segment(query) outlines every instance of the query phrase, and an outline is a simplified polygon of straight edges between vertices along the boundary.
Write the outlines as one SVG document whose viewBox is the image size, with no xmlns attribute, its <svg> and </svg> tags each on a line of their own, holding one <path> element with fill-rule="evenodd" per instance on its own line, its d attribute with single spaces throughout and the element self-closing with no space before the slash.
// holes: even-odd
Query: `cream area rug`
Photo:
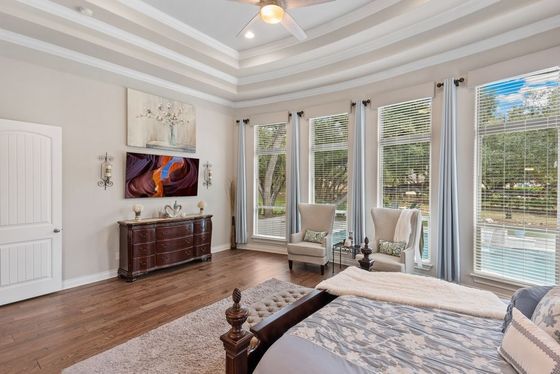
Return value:
<svg viewBox="0 0 560 374">
<path fill-rule="evenodd" d="M 208 306 L 195 311 L 128 341 L 122 344 L 83 361 L 63 370 L 63 374 L 92 373 L 116 373 L 120 374 L 155 373 L 195 373 L 208 374 L 223 373 L 225 369 L 225 353 L 221 340 L 218 338 L 230 328 L 225 319 L 225 310 L 232 305 L 231 296 Z M 254 304 L 278 292 L 298 287 L 291 283 L 270 279 L 252 288 L 242 291 L 242 305 L 247 306 Z"/>
</svg>

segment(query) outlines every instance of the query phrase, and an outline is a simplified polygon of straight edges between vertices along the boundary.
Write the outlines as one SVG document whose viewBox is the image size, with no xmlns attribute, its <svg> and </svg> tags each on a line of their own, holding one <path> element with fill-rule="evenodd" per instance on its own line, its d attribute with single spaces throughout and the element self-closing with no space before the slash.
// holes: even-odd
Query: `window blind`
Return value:
<svg viewBox="0 0 560 374">
<path fill-rule="evenodd" d="M 474 255 L 475 272 L 526 284 L 558 284 L 558 248 L 559 244 L 558 231 L 558 120 L 560 104 L 559 69 L 554 68 L 476 87 L 477 154 L 478 158 L 475 244 Z"/>
<path fill-rule="evenodd" d="M 430 185 L 431 122 L 431 98 L 426 98 L 380 107 L 378 111 L 379 134 L 379 186 L 381 205 L 385 207 L 400 209 L 407 208 L 416 208 L 421 210 L 423 216 L 424 238 L 423 259 L 427 261 L 431 258 L 429 248 Z"/>
<path fill-rule="evenodd" d="M 347 237 L 347 205 L 348 183 L 348 113 L 310 119 L 311 141 L 310 169 L 312 173 L 311 180 L 311 201 L 318 204 L 336 204 L 336 215 L 333 233 L 333 243 L 340 241 Z"/>
<path fill-rule="evenodd" d="M 286 239 L 286 123 L 277 123 L 279 124 L 261 125 L 255 126 L 256 142 L 255 191 L 256 206 L 254 232 L 255 236 L 280 239 Z"/>
</svg>

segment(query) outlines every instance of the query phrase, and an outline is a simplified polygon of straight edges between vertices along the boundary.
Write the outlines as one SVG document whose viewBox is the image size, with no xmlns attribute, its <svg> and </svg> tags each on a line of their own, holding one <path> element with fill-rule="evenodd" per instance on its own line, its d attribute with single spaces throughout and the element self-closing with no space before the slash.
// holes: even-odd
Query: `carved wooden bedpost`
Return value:
<svg viewBox="0 0 560 374">
<path fill-rule="evenodd" d="M 220 338 L 223 342 L 226 353 L 226 374 L 247 374 L 248 370 L 248 354 L 249 344 L 253 336 L 250 332 L 243 330 L 242 326 L 248 318 L 248 310 L 240 306 L 241 294 L 240 290 L 236 288 L 233 292 L 232 297 L 234 303 L 232 307 L 228 308 L 225 313 L 227 321 L 232 327 L 227 333 L 223 334 Z"/>
<path fill-rule="evenodd" d="M 362 255 L 363 253 L 363 258 L 359 260 L 360 267 L 365 270 L 369 271 L 371 270 L 374 263 L 374 260 L 369 258 L 369 255 L 373 252 L 371 248 L 370 249 L 368 245 L 370 240 L 366 237 L 364 241 L 365 246 L 361 249 Z"/>
</svg>

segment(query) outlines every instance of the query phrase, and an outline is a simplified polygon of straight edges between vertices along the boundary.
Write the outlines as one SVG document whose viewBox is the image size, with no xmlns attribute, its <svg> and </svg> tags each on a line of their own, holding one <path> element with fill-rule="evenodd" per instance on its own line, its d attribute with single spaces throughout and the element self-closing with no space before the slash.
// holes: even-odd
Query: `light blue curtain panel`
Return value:
<svg viewBox="0 0 560 374">
<path fill-rule="evenodd" d="M 351 218 L 351 229 L 355 243 L 360 244 L 364 241 L 366 217 L 365 212 L 365 166 L 364 162 L 365 158 L 365 133 L 366 105 L 360 100 L 356 103 L 355 110 L 354 143 L 352 158 L 353 172 L 351 178 L 352 193 Z"/>
<path fill-rule="evenodd" d="M 457 184 L 457 106 L 456 86 L 453 78 L 449 78 L 444 81 L 443 114 L 440 158 L 438 206 L 438 238 L 437 242 L 438 264 L 438 277 L 447 281 L 460 282 L 460 265 L 458 207 Z"/>
<path fill-rule="evenodd" d="M 288 190 L 287 219 L 288 219 L 287 232 L 289 241 L 291 235 L 300 231 L 301 225 L 301 221 L 300 214 L 298 210 L 298 205 L 300 201 L 300 154 L 299 150 L 300 144 L 299 138 L 300 120 L 298 113 L 292 112 L 291 116 L 290 152 L 291 152 L 288 182 L 289 183 Z"/>
<path fill-rule="evenodd" d="M 243 120 L 238 120 L 238 143 L 237 166 L 237 177 L 236 200 L 235 210 L 236 224 L 236 242 L 239 244 L 246 244 L 248 239 L 247 220 L 247 206 L 246 175 L 245 144 L 245 124 Z"/>
</svg>

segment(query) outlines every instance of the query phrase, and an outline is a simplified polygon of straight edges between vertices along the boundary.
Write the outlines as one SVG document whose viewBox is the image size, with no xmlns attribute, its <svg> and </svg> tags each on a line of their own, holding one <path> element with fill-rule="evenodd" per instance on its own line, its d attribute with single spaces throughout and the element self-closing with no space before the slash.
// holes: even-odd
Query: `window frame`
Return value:
<svg viewBox="0 0 560 374">
<path fill-rule="evenodd" d="M 474 147 L 474 167 L 475 173 L 473 189 L 473 232 L 472 255 L 473 265 L 471 275 L 478 278 L 488 279 L 497 282 L 518 287 L 535 286 L 540 284 L 525 280 L 512 278 L 505 275 L 493 273 L 477 269 L 478 265 L 477 261 L 478 251 L 477 244 L 480 240 L 481 232 L 480 220 L 482 200 L 481 196 L 482 174 L 482 155 L 481 148 L 483 141 L 483 136 L 501 134 L 506 134 L 508 130 L 516 131 L 523 131 L 542 130 L 548 128 L 544 126 L 534 125 L 527 128 L 525 119 L 508 122 L 508 127 L 506 131 L 501 130 L 497 127 L 493 129 L 486 129 L 482 134 L 479 125 L 479 107 L 478 92 L 481 87 L 497 84 L 502 82 L 511 81 L 528 77 L 554 70 L 560 70 L 559 66 L 552 66 L 552 67 L 531 72 L 508 77 L 493 81 L 477 85 L 474 89 L 474 132 L 475 136 Z M 556 265 L 555 284 L 559 286 L 560 282 L 558 267 L 560 263 L 560 149 L 560 124 L 557 124 L 557 174 L 557 208 L 556 219 L 557 223 L 556 244 L 556 251 L 555 255 Z M 548 122 L 547 118 L 532 120 L 536 122 Z M 501 225 L 496 226 L 505 227 Z"/>
<path fill-rule="evenodd" d="M 336 214 L 344 213 L 346 218 L 345 230 L 347 235 L 349 231 L 348 222 L 349 224 L 348 217 L 349 212 L 348 205 L 350 182 L 349 166 L 350 160 L 349 134 L 350 128 L 350 112 L 342 112 L 333 114 L 312 117 L 308 119 L 309 129 L 309 153 L 308 155 L 309 159 L 308 164 L 309 170 L 308 175 L 309 197 L 309 202 L 315 205 L 315 152 L 328 151 L 345 150 L 347 153 L 347 170 L 348 170 L 346 183 L 347 187 L 347 208 L 345 211 L 336 209 Z M 314 146 L 315 128 L 314 124 L 315 120 L 333 117 L 337 117 L 339 116 L 347 116 L 347 136 L 346 143 L 328 143 L 334 146 Z"/>
<path fill-rule="evenodd" d="M 433 145 L 433 97 L 428 96 L 384 105 L 377 108 L 377 128 L 378 132 L 377 141 L 378 154 L 377 171 L 377 207 L 384 207 L 383 202 L 383 151 L 385 146 L 410 144 L 423 143 L 427 142 L 429 146 L 429 192 L 428 203 L 430 208 L 430 212 L 428 216 L 422 215 L 423 226 L 426 221 L 428 225 L 426 244 L 428 251 L 428 258 L 422 260 L 422 265 L 429 267 L 433 265 L 432 244 L 431 246 L 432 230 L 433 226 L 432 222 L 433 192 Z M 382 109 L 386 107 L 409 103 L 429 99 L 430 109 L 430 129 L 429 134 L 425 134 L 413 136 L 407 135 L 403 136 L 401 141 L 398 136 L 385 142 L 382 136 L 383 132 Z"/>
<path fill-rule="evenodd" d="M 267 155 L 285 155 L 286 159 L 286 167 L 285 172 L 287 177 L 288 138 L 287 131 L 288 122 L 274 122 L 272 123 L 260 124 L 253 126 L 254 136 L 253 179 L 253 228 L 252 239 L 270 241 L 286 242 L 288 241 L 286 229 L 284 232 L 284 236 L 280 237 L 269 235 L 258 234 L 259 209 L 264 207 L 259 205 L 259 193 L 258 189 L 259 167 L 259 157 Z M 259 153 L 258 148 L 259 141 L 258 130 L 259 128 L 269 126 L 274 126 L 276 125 L 282 125 L 285 127 L 286 137 L 286 145 L 283 152 L 279 151 L 271 150 L 264 153 Z M 287 203 L 284 207 L 284 216 L 287 220 Z M 287 179 L 286 181 L 286 190 L 287 188 Z"/>
</svg>

